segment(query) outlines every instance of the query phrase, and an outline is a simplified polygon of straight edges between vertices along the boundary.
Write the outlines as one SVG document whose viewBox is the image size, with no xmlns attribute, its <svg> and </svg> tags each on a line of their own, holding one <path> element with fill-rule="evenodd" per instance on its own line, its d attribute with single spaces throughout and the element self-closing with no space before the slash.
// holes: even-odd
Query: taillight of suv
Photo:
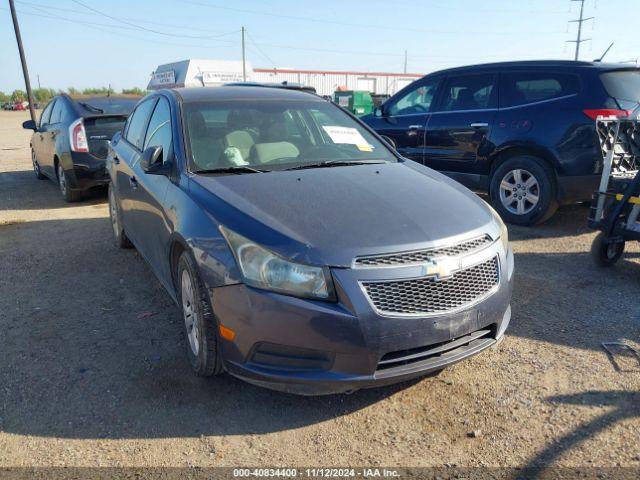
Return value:
<svg viewBox="0 0 640 480">
<path fill-rule="evenodd" d="M 88 143 L 86 133 L 84 126 L 83 120 L 84 119 L 80 118 L 75 121 L 69 126 L 69 134 L 71 146 L 71 150 L 74 152 L 86 153 L 89 152 Z"/>
<path fill-rule="evenodd" d="M 613 109 L 586 109 L 582 112 L 594 121 L 599 117 L 604 117 L 602 118 L 611 117 L 621 118 L 631 115 L 632 110 Z"/>
</svg>

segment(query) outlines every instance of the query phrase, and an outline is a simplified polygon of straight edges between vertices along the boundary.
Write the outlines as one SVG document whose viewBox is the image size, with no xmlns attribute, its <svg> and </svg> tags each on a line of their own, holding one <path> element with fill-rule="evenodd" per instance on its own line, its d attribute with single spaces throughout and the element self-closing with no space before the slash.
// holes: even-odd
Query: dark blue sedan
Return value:
<svg viewBox="0 0 640 480">
<path fill-rule="evenodd" d="M 333 393 L 392 383 L 432 373 L 490 347 L 501 339 L 510 320 L 513 258 L 503 221 L 480 198 L 448 178 L 399 155 L 369 128 L 330 102 L 306 92 L 270 88 L 225 86 L 216 88 L 171 89 L 153 93 L 140 101 L 123 129 L 112 141 L 106 165 L 111 179 L 109 195 L 110 213 L 116 243 L 121 247 L 135 246 L 183 311 L 189 359 L 196 374 L 207 376 L 225 371 L 255 384 L 302 394 Z"/>
</svg>

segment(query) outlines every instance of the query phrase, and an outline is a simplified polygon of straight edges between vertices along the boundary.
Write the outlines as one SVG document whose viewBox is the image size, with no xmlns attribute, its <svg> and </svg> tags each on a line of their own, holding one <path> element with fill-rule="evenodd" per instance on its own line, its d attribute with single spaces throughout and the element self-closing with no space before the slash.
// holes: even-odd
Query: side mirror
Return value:
<svg viewBox="0 0 640 480">
<path fill-rule="evenodd" d="M 162 146 L 153 146 L 144 150 L 140 159 L 140 166 L 145 173 L 155 175 L 168 175 L 171 171 L 171 167 L 170 163 L 163 163 L 163 150 Z"/>
<path fill-rule="evenodd" d="M 37 131 L 37 127 L 36 123 L 32 120 L 28 120 L 22 123 L 22 125 L 23 129 L 27 129 L 35 131 Z"/>
<path fill-rule="evenodd" d="M 380 135 L 380 136 L 392 149 L 396 150 L 396 145 L 394 141 L 389 137 L 384 135 Z"/>
</svg>

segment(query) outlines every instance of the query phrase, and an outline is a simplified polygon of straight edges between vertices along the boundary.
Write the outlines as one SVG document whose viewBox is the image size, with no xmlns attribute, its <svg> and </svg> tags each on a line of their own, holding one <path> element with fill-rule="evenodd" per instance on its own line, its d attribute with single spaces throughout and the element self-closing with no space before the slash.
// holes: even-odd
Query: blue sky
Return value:
<svg viewBox="0 0 640 480">
<path fill-rule="evenodd" d="M 135 86 L 145 87 L 150 74 L 158 64 L 189 58 L 240 59 L 240 28 L 244 25 L 248 30 L 247 57 L 254 67 L 269 67 L 402 72 L 404 51 L 408 50 L 408 68 L 410 72 L 426 73 L 450 66 L 515 59 L 552 58 L 573 59 L 573 45 L 564 42 L 575 38 L 576 25 L 567 23 L 578 16 L 579 3 L 566 0 L 326 0 L 322 2 L 298 0 L 16 0 L 32 82 L 36 87 L 39 74 L 41 86 L 55 88 L 105 86 L 110 83 L 116 89 Z M 634 34 L 640 15 L 640 0 L 585 0 L 585 16 L 596 16 L 595 21 L 585 23 L 584 36 L 593 40 L 582 45 L 581 59 L 588 60 L 598 57 L 611 41 L 616 42 L 606 60 L 625 61 L 640 57 L 640 38 Z M 7 92 L 24 86 L 7 1 L 0 4 L 0 67 L 0 90 Z"/>
</svg>

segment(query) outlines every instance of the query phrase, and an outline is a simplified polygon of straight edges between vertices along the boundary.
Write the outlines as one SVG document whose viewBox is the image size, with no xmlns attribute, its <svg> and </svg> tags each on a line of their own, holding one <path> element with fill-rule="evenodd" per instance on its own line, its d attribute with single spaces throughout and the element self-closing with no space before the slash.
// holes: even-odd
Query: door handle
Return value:
<svg viewBox="0 0 640 480">
<path fill-rule="evenodd" d="M 410 125 L 408 128 L 411 130 L 416 130 L 421 129 L 424 127 L 421 125 Z"/>
<path fill-rule="evenodd" d="M 489 126 L 489 124 L 484 122 L 476 122 L 470 124 L 470 127 L 475 128 L 484 128 Z"/>
<path fill-rule="evenodd" d="M 135 177 L 136 176 L 131 176 L 130 178 L 129 176 L 129 181 L 130 185 L 133 189 L 137 189 L 138 185 L 138 183 Z"/>
</svg>

